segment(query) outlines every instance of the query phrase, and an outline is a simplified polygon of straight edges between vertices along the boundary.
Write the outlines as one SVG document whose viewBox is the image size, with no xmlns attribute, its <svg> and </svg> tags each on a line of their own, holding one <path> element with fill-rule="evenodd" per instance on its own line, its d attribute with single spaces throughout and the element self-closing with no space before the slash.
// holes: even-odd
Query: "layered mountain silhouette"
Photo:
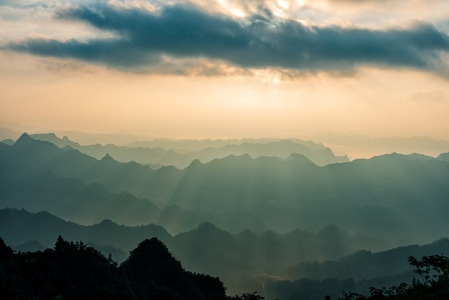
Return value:
<svg viewBox="0 0 449 300">
<path fill-rule="evenodd" d="M 411 274 L 403 257 L 409 255 L 426 255 L 433 251 L 446 253 L 447 240 L 443 239 L 428 246 L 410 246 L 377 253 L 372 252 L 405 245 L 429 243 L 449 235 L 449 184 L 449 160 L 446 152 L 435 158 L 419 154 L 406 155 L 394 153 L 348 162 L 335 156 L 330 149 L 318 144 L 296 140 L 178 141 L 159 140 L 126 146 L 106 145 L 82 146 L 65 138 L 61 139 L 51 134 L 32 136 L 24 134 L 13 143 L 8 141 L 0 143 L 0 236 L 18 251 L 42 250 L 51 246 L 60 235 L 72 241 L 82 240 L 119 262 L 127 261 L 129 279 L 137 286 L 146 285 L 140 280 L 156 276 L 144 268 L 136 271 L 141 263 L 130 261 L 127 253 L 143 240 L 142 249 L 161 248 L 159 242 L 167 246 L 175 258 L 172 265 L 178 275 L 161 275 L 164 279 L 179 282 L 178 291 L 187 288 L 184 284 L 202 283 L 187 293 L 193 297 L 209 293 L 207 285 L 217 286 L 214 277 L 189 276 L 184 282 L 178 259 L 191 271 L 220 277 L 232 293 L 257 290 L 273 298 L 285 299 L 323 289 L 323 282 L 335 295 L 340 288 L 355 290 L 384 282 L 399 282 Z M 155 278 L 148 289 L 128 286 L 138 298 L 174 295 L 152 289 L 159 284 Z M 177 149 L 166 150 L 175 144 Z"/>
<path fill-rule="evenodd" d="M 362 250 L 335 261 L 313 262 L 305 262 L 291 269 L 291 275 L 296 280 L 268 280 L 265 285 L 266 296 L 270 299 L 297 299 L 316 300 L 325 299 L 326 295 L 334 299 L 368 299 L 363 296 L 370 290 L 371 299 L 446 299 L 449 280 L 447 275 L 449 266 L 449 259 L 445 256 L 449 255 L 449 240 L 445 238 L 426 245 L 413 245 L 391 249 L 387 251 L 377 252 Z M 433 262 L 433 266 L 420 264 L 414 266 L 410 265 L 410 256 L 419 260 L 426 258 L 427 262 Z M 436 272 L 440 272 L 439 283 L 424 284 L 421 280 L 428 281 L 434 275 L 433 280 L 438 277 Z M 343 297 L 343 291 L 361 294 L 351 297 Z M 407 285 L 412 289 L 409 294 L 404 294 L 406 283 L 411 283 Z M 424 287 L 432 287 L 437 292 L 426 291 Z M 427 279 L 422 271 L 431 273 Z"/>
<path fill-rule="evenodd" d="M 341 258 L 337 260 L 328 260 L 320 262 L 314 261 L 303 262 L 289 270 L 292 277 L 317 279 L 322 280 L 328 278 L 336 278 L 343 279 L 352 278 L 356 280 L 371 279 L 405 273 L 411 271 L 412 267 L 408 263 L 406 258 L 410 256 L 418 257 L 429 256 L 434 254 L 449 255 L 449 239 L 445 238 L 429 244 L 421 245 L 412 245 L 400 247 L 379 252 L 374 252 L 367 250 L 360 250 L 350 255 Z"/>
<path fill-rule="evenodd" d="M 247 154 L 254 158 L 262 156 L 266 156 L 287 157 L 294 153 L 303 155 L 318 165 L 324 165 L 341 162 L 346 162 L 350 160 L 345 156 L 335 156 L 331 149 L 316 143 L 299 140 L 252 140 L 240 141 L 236 140 L 203 142 L 203 144 L 199 141 L 190 141 L 190 144 L 198 144 L 193 148 L 188 144 L 184 146 L 191 148 L 173 150 L 174 145 L 176 148 L 176 143 L 164 143 L 156 141 L 152 144 L 137 144 L 134 147 L 130 146 L 119 146 L 111 144 L 103 145 L 98 144 L 94 145 L 87 145 L 83 146 L 70 140 L 65 135 L 62 139 L 51 133 L 46 134 L 34 134 L 30 136 L 34 139 L 51 142 L 60 148 L 70 147 L 95 158 L 100 159 L 107 154 L 111 155 L 115 160 L 122 162 L 127 162 L 134 161 L 141 164 L 147 164 L 155 168 L 162 166 L 173 166 L 181 169 L 187 167 L 193 160 L 197 159 L 203 162 L 208 162 L 217 158 L 223 158 L 230 155 L 240 155 Z M 160 146 L 171 147 L 167 149 Z"/>
<path fill-rule="evenodd" d="M 195 230 L 174 236 L 167 233 L 163 228 L 153 225 L 134 227 L 127 227 L 107 221 L 88 227 L 64 221 L 45 212 L 32 214 L 24 210 L 7 209 L 0 211 L 0 234 L 7 244 L 20 243 L 30 238 L 36 238 L 43 244 L 52 246 L 52 238 L 61 234 L 69 236 L 68 241 L 82 239 L 95 242 L 86 243 L 99 249 L 107 258 L 116 247 L 126 248 L 123 253 L 130 251 L 131 256 L 125 256 L 119 262 L 125 261 L 121 267 L 140 289 L 149 280 L 156 286 L 161 286 L 169 281 L 182 291 L 186 289 L 183 282 L 184 271 L 178 260 L 183 261 L 183 266 L 194 272 L 189 274 L 208 273 L 221 278 L 232 294 L 246 289 L 263 291 L 271 299 L 287 299 L 286 295 L 301 295 L 305 299 L 315 299 L 309 293 L 315 289 L 322 293 L 339 295 L 343 289 L 358 291 L 366 290 L 371 286 L 384 286 L 413 280 L 412 269 L 407 263 L 407 257 L 412 256 L 420 257 L 437 253 L 443 255 L 449 255 L 449 239 L 444 239 L 422 246 L 414 245 L 378 252 L 365 250 L 353 251 L 358 248 L 363 248 L 363 243 L 359 237 L 350 236 L 344 231 L 333 225 L 314 233 L 297 230 L 285 235 L 269 231 L 259 235 L 247 230 L 234 236 L 209 223 L 202 224 Z M 216 278 L 196 275 L 201 280 L 210 281 L 219 289 L 220 285 Z M 145 299 L 145 290 L 138 290 L 139 299 Z M 135 250 L 133 245 L 141 238 L 145 239 Z M 112 259 L 117 262 L 116 253 L 112 252 Z M 105 247 L 106 243 L 115 247 Z M 341 255 L 345 252 L 354 254 Z M 173 254 L 168 252 L 167 246 Z"/>
<path fill-rule="evenodd" d="M 361 236 L 354 236 L 339 228 L 334 225 L 323 228 L 315 233 L 297 229 L 287 234 L 281 234 L 270 231 L 260 234 L 247 230 L 238 234 L 231 234 L 210 223 L 204 223 L 193 230 L 176 235 L 171 235 L 162 227 L 153 224 L 142 226 L 129 227 L 106 220 L 92 226 L 82 226 L 72 222 L 68 222 L 46 212 L 31 213 L 23 209 L 2 209 L 0 213 L 0 235 L 7 244 L 21 246 L 30 241 L 37 241 L 44 247 L 50 247 L 55 239 L 61 235 L 72 241 L 83 240 L 99 249 L 106 256 L 113 254 L 112 259 L 121 262 L 126 253 L 131 250 L 140 241 L 154 236 L 168 245 L 174 255 L 183 262 L 184 266 L 195 272 L 206 273 L 218 276 L 234 291 L 250 286 L 255 290 L 260 289 L 260 281 L 263 276 L 284 274 L 286 270 L 301 262 L 313 260 L 337 259 L 362 248 L 374 248 L 379 241 Z"/>
<path fill-rule="evenodd" d="M 60 149 L 51 143 L 33 140 L 26 133 L 12 146 L 4 146 L 0 148 L 2 207 L 26 208 L 33 211 L 46 210 L 76 221 L 92 221 L 87 211 L 92 208 L 91 215 L 107 218 L 123 223 L 129 220 L 139 220 L 140 224 L 153 222 L 167 225 L 167 219 L 156 220 L 161 216 L 170 216 L 170 213 L 161 214 L 167 207 L 181 214 L 179 219 L 194 227 L 205 221 L 215 223 L 215 217 L 222 228 L 236 232 L 249 228 L 258 232 L 270 229 L 286 232 L 298 227 L 316 231 L 329 224 L 336 224 L 354 233 L 382 236 L 393 241 L 396 245 L 418 241 L 425 242 L 447 235 L 449 204 L 446 199 L 449 194 L 449 162 L 418 154 L 404 155 L 394 153 L 368 159 L 319 167 L 302 155 L 294 154 L 286 158 L 268 157 L 252 158 L 248 155 L 232 156 L 203 163 L 196 160 L 183 170 L 167 166 L 157 170 L 134 163 L 119 163 L 108 155 L 98 160 L 72 149 Z"/>
</svg>

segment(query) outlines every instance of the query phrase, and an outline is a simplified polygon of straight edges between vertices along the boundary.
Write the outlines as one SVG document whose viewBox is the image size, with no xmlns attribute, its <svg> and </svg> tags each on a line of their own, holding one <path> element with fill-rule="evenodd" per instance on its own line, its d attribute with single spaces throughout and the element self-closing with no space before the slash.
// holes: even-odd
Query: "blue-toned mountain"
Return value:
<svg viewBox="0 0 449 300">
<path fill-rule="evenodd" d="M 315 231 L 329 224 L 336 224 L 353 233 L 383 237 L 394 245 L 417 242 L 427 242 L 448 235 L 449 193 L 449 162 L 418 154 L 404 155 L 395 153 L 346 163 L 318 166 L 301 154 L 293 154 L 286 158 L 264 157 L 253 158 L 249 155 L 231 156 L 205 163 L 196 160 L 183 170 L 167 166 L 156 170 L 134 163 L 119 163 L 107 154 L 100 161 L 74 150 L 62 150 L 47 142 L 36 141 L 24 135 L 12 146 L 5 145 L 0 152 L 2 181 L 0 185 L 2 196 L 0 205 L 36 210 L 43 209 L 55 212 L 53 204 L 62 205 L 68 195 L 76 195 L 76 200 L 64 216 L 70 219 L 69 212 L 78 213 L 78 218 L 92 207 L 106 211 L 113 210 L 115 214 L 111 219 L 130 224 L 154 222 L 170 227 L 169 221 L 179 231 L 185 224 L 189 229 L 205 221 L 219 224 L 222 228 L 236 232 L 249 228 L 258 232 L 271 229 L 281 232 L 287 232 L 298 227 Z M 170 213 L 152 214 L 158 210 L 150 202 L 154 203 L 163 211 L 170 209 Z"/>
</svg>

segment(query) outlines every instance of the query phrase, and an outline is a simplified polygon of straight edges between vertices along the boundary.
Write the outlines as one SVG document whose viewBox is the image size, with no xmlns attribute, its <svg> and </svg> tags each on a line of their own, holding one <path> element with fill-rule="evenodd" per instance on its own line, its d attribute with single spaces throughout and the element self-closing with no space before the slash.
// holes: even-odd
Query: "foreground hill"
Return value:
<svg viewBox="0 0 449 300">
<path fill-rule="evenodd" d="M 253 287 L 249 292 L 259 288 L 266 276 L 278 276 L 284 274 L 286 269 L 292 267 L 301 262 L 313 260 L 337 259 L 362 248 L 371 248 L 379 242 L 362 236 L 353 236 L 335 226 L 328 226 L 314 233 L 297 229 L 287 234 L 280 234 L 272 231 L 268 231 L 259 235 L 247 230 L 239 234 L 231 234 L 209 223 L 204 223 L 195 229 L 175 236 L 171 235 L 163 228 L 152 224 L 143 226 L 130 227 L 119 225 L 107 220 L 91 226 L 82 226 L 72 222 L 65 221 L 46 212 L 30 213 L 24 210 L 10 209 L 2 209 L 0 213 L 0 234 L 8 245 L 20 246 L 30 241 L 36 241 L 45 247 L 50 247 L 55 239 L 61 235 L 72 241 L 81 240 L 100 246 L 111 246 L 114 248 L 97 248 L 106 254 L 117 253 L 112 258 L 117 260 L 133 248 L 135 244 L 144 239 L 152 237 L 156 237 L 168 245 L 175 256 L 182 261 L 187 268 L 196 272 L 206 273 L 220 276 L 229 287 L 234 291 L 244 288 Z"/>
<path fill-rule="evenodd" d="M 156 238 L 146 239 L 130 252 L 129 258 L 118 267 L 111 259 L 107 259 L 93 248 L 88 247 L 82 242 L 68 242 L 59 236 L 54 247 L 41 252 L 16 254 L 0 240 L 0 293 L 4 299 L 158 299 L 175 300 L 179 299 L 212 300 L 223 300 L 228 299 L 222 282 L 217 278 L 206 275 L 193 273 L 184 270 L 179 262 L 171 254 L 165 245 Z"/>
<path fill-rule="evenodd" d="M 234 235 L 228 233 L 211 224 L 206 223 L 189 232 L 172 236 L 159 226 L 151 225 L 135 227 L 127 227 L 107 221 L 91 226 L 82 226 L 62 220 L 45 212 L 31 214 L 23 210 L 0 210 L 0 234 L 8 245 L 17 245 L 29 240 L 38 241 L 47 247 L 53 243 L 52 238 L 61 234 L 67 235 L 69 241 L 82 239 L 92 244 L 106 256 L 112 254 L 112 259 L 117 260 L 118 251 L 128 253 L 140 239 L 156 238 L 168 246 L 176 259 L 181 260 L 186 268 L 195 272 L 205 273 L 220 277 L 226 285 L 230 294 L 248 292 L 257 290 L 269 299 L 313 299 L 322 300 L 327 293 L 334 296 L 341 295 L 342 290 L 364 292 L 371 286 L 381 287 L 411 281 L 413 277 L 412 269 L 405 259 L 410 256 L 419 257 L 436 254 L 449 255 L 449 239 L 442 239 L 430 244 L 421 246 L 415 245 L 397 248 L 376 253 L 364 250 L 354 251 L 363 247 L 363 242 L 360 237 L 351 236 L 334 226 L 329 226 L 316 233 L 312 233 L 299 230 L 284 235 L 273 232 L 267 232 L 260 235 L 247 231 Z M 121 261 L 130 260 L 125 255 Z M 344 252 L 352 254 L 341 257 Z"/>
</svg>

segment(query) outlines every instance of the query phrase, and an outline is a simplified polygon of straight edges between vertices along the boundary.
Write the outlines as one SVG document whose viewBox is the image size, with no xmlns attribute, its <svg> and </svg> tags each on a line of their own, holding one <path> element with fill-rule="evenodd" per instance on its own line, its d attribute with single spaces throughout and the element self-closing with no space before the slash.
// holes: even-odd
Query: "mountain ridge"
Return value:
<svg viewBox="0 0 449 300">
<path fill-rule="evenodd" d="M 0 190 L 3 197 L 0 206 L 13 205 L 16 201 L 26 208 L 39 209 L 39 203 L 53 203 L 59 206 L 70 200 L 67 193 L 84 190 L 83 197 L 90 195 L 91 199 L 103 190 L 101 199 L 110 198 L 123 206 L 125 199 L 136 203 L 134 216 L 142 215 L 141 222 L 152 209 L 138 206 L 151 202 L 160 208 L 175 205 L 198 216 L 191 215 L 191 220 L 197 218 L 196 225 L 213 217 L 221 216 L 226 229 L 241 230 L 246 228 L 235 228 L 239 224 L 262 224 L 264 228 L 271 228 L 285 232 L 297 227 L 315 230 L 333 222 L 355 233 L 364 232 L 407 239 L 418 238 L 422 239 L 435 238 L 448 232 L 444 215 L 449 209 L 446 199 L 449 189 L 445 178 L 449 178 L 449 163 L 430 157 L 419 155 L 390 154 L 368 159 L 319 167 L 298 154 L 287 158 L 265 157 L 252 158 L 248 155 L 238 156 L 233 155 L 207 163 L 195 162 L 183 170 L 167 167 L 156 170 L 134 163 L 121 163 L 107 156 L 102 160 L 97 160 L 75 150 L 64 151 L 49 143 L 30 139 L 25 134 L 17 145 L 3 147 L 0 153 L 0 160 L 2 164 Z M 224 220 L 224 215 L 233 215 L 237 220 Z M 41 206 L 40 210 L 49 210 L 49 206 Z M 250 217 L 247 222 L 243 222 L 245 215 Z M 73 202 L 72 208 L 81 209 Z M 83 203 L 82 198 L 71 197 Z M 33 201 L 33 197 L 40 200 L 45 202 Z M 123 216 L 121 221 L 132 216 Z M 86 210 L 88 202 L 82 205 Z M 373 212 L 381 216 L 375 218 Z M 413 237 L 409 228 L 414 230 Z"/>
<path fill-rule="evenodd" d="M 192 150 L 185 152 L 166 149 L 159 147 L 153 148 L 122 146 L 117 146 L 112 144 L 102 145 L 99 144 L 82 146 L 79 144 L 70 140 L 66 136 L 60 140 L 53 132 L 46 134 L 32 134 L 32 138 L 39 140 L 52 142 L 60 148 L 69 146 L 93 157 L 99 159 L 108 153 L 115 159 L 121 162 L 126 162 L 135 161 L 141 164 L 166 166 L 171 165 L 181 169 L 187 167 L 193 160 L 198 159 L 203 162 L 209 162 L 215 158 L 222 158 L 233 154 L 237 156 L 247 153 L 255 158 L 261 156 L 272 156 L 287 157 L 293 153 L 303 154 L 315 163 L 319 165 L 324 165 L 332 163 L 346 162 L 350 160 L 345 156 L 335 156 L 330 148 L 321 145 L 299 140 L 270 140 L 263 142 L 252 141 L 252 142 L 247 141 L 237 144 L 225 144 L 220 147 L 209 147 L 197 150 Z"/>
</svg>

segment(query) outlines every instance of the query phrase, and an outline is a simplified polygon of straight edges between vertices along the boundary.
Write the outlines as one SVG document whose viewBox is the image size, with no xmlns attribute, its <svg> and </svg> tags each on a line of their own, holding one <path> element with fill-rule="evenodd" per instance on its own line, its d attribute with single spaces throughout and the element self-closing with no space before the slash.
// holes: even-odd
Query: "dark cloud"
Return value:
<svg viewBox="0 0 449 300">
<path fill-rule="evenodd" d="M 360 65 L 372 65 L 421 69 L 437 73 L 448 73 L 447 66 L 441 57 L 441 53 L 449 53 L 449 36 L 432 25 L 425 23 L 417 23 L 407 28 L 393 28 L 382 30 L 355 28 L 307 26 L 290 19 L 277 19 L 267 11 L 260 9 L 263 13 L 251 16 L 246 19 L 236 19 L 223 15 L 211 14 L 194 7 L 177 5 L 165 7 L 156 12 L 134 9 L 119 9 L 99 3 L 96 7 L 84 7 L 59 12 L 57 16 L 61 19 L 86 22 L 98 29 L 111 33 L 114 38 L 104 39 L 94 39 L 84 42 L 76 40 L 63 41 L 39 39 L 33 39 L 9 45 L 10 49 L 46 56 L 77 59 L 126 70 L 139 71 L 160 63 L 161 57 L 168 56 L 177 59 L 205 59 L 217 61 L 223 61 L 241 68 L 274 68 L 308 72 L 322 71 L 337 72 L 347 72 Z"/>
</svg>

